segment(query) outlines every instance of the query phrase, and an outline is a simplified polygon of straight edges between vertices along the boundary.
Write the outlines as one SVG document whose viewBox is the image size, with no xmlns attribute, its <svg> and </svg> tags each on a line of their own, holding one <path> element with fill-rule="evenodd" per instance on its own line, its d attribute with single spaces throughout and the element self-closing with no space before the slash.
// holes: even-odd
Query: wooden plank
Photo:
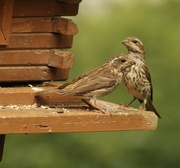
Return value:
<svg viewBox="0 0 180 168">
<path fill-rule="evenodd" d="M 14 82 L 37 81 L 57 80 L 65 80 L 68 78 L 69 70 L 70 69 L 62 69 L 52 68 L 45 66 L 18 66 L 16 67 L 0 67 L 0 82 Z"/>
<path fill-rule="evenodd" d="M 66 104 L 67 106 L 71 106 L 69 104 L 75 103 L 79 104 L 81 102 L 82 104 L 81 100 L 76 98 L 72 96 L 61 96 L 57 94 L 52 94 L 51 96 L 47 95 L 42 97 L 35 97 L 36 93 L 43 90 L 56 88 L 57 86 L 55 87 L 17 87 L 13 88 L 11 87 L 5 88 L 1 88 L 0 91 L 0 105 L 4 106 L 11 105 L 32 105 L 36 103 L 39 104 L 49 105 Z"/>
<path fill-rule="evenodd" d="M 43 95 L 42 99 L 38 99 L 35 96 L 36 93 L 43 90 L 56 88 L 54 87 L 47 87 L 43 88 L 39 87 L 17 87 L 15 88 L 1 88 L 0 91 L 0 134 L 21 133 L 38 133 L 61 132 L 77 132 L 100 131 L 106 131 L 129 130 L 152 130 L 157 127 L 157 123 L 158 117 L 152 112 L 144 111 L 125 107 L 112 103 L 99 100 L 96 102 L 99 107 L 106 109 L 107 113 L 103 114 L 95 110 L 90 110 L 86 108 L 82 108 L 81 100 L 71 96 L 63 96 L 56 94 Z M 48 108 L 50 107 L 44 105 L 58 105 L 53 108 Z M 75 108 L 71 108 L 76 104 L 80 104 Z M 36 105 L 38 104 L 44 104 L 43 106 Z"/>
<path fill-rule="evenodd" d="M 17 33 L 34 32 L 40 33 L 44 32 L 48 32 L 59 33 L 65 35 L 74 35 L 78 33 L 78 29 L 75 23 L 70 19 L 63 18 L 59 17 L 36 17 L 34 18 L 13 18 L 12 22 L 11 31 L 13 33 Z"/>
<path fill-rule="evenodd" d="M 70 19 L 63 19 L 60 17 L 55 17 L 54 20 L 52 27 L 52 31 L 55 32 L 60 33 L 66 35 L 76 35 L 78 32 L 78 28 L 74 22 Z"/>
<path fill-rule="evenodd" d="M 152 130 L 156 129 L 157 125 L 157 117 L 154 113 L 150 112 L 138 111 L 134 111 L 124 112 L 123 108 L 119 108 L 117 112 L 113 114 L 104 114 L 84 109 L 56 109 L 50 108 L 46 109 L 42 108 L 29 108 L 25 109 L 18 107 L 21 109 L 9 108 L 5 108 L 0 110 L 0 134 L 8 134 L 31 133 L 44 133 L 67 132 L 81 132 L 104 131 L 113 131 L 136 130 Z"/>
<path fill-rule="evenodd" d="M 46 65 L 58 68 L 64 69 L 68 69 L 72 67 L 73 63 L 73 53 L 60 50 L 56 49 L 53 49 L 49 50 L 4 50 L 0 51 L 0 65 L 5 66 L 21 66 L 40 65 Z"/>
<path fill-rule="evenodd" d="M 1 49 L 45 49 L 62 48 L 71 48 L 72 46 L 73 36 L 67 36 L 59 34 L 43 33 L 27 33 L 25 34 L 13 34 L 10 36 L 9 45 L 7 46 L 0 46 Z"/>
<path fill-rule="evenodd" d="M 4 146 L 5 140 L 5 134 L 0 134 L 0 161 L 2 161 L 3 155 Z"/>
<path fill-rule="evenodd" d="M 49 50 L 1 50 L 0 53 L 0 65 L 3 66 L 19 66 L 42 65 L 48 65 L 49 59 Z"/>
<path fill-rule="evenodd" d="M 14 6 L 13 17 L 32 17 L 51 16 L 73 16 L 77 15 L 78 11 L 79 3 L 68 3 L 60 2 L 56 0 L 50 0 L 52 1 L 46 0 L 37 0 L 39 1 L 31 0 L 16 0 Z"/>
<path fill-rule="evenodd" d="M 49 61 L 48 65 L 54 67 L 65 69 L 69 69 L 72 68 L 74 60 L 74 56 L 73 53 L 69 52 L 63 52 L 59 50 L 51 50 L 50 54 Z"/>
<path fill-rule="evenodd" d="M 41 17 L 35 18 L 37 17 L 32 17 L 30 18 L 13 18 L 12 22 L 11 31 L 12 33 L 16 33 L 33 32 L 51 32 L 52 30 L 52 17 Z"/>
<path fill-rule="evenodd" d="M 0 3 L 0 25 L 1 33 L 2 31 L 0 38 L 1 36 L 0 41 L 0 45 L 8 45 L 9 41 L 10 32 L 10 28 L 12 19 L 12 15 L 13 11 L 14 0 L 1 0 Z M 4 37 L 3 39 L 2 37 L 2 33 Z"/>
<path fill-rule="evenodd" d="M 4 35 L 1 29 L 0 30 L 0 45 L 7 45 L 8 44 L 6 40 L 5 39 Z"/>
</svg>

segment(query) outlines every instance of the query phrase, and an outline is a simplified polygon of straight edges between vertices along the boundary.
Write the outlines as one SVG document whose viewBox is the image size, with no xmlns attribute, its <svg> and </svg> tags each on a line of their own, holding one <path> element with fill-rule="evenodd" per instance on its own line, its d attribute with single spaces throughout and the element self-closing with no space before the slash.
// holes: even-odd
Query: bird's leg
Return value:
<svg viewBox="0 0 180 168">
<path fill-rule="evenodd" d="M 144 99 L 143 103 L 144 105 L 144 109 L 147 110 L 146 108 L 147 100 L 148 99 Z"/>
<path fill-rule="evenodd" d="M 135 96 L 132 101 L 129 103 L 128 104 L 129 107 L 136 99 Z"/>
<path fill-rule="evenodd" d="M 93 102 L 94 107 L 96 104 L 96 96 L 93 96 L 92 100 Z"/>
<path fill-rule="evenodd" d="M 143 101 L 141 100 L 138 101 L 141 103 L 141 106 L 137 109 L 142 110 L 146 110 L 146 106 L 147 100 L 145 98 Z M 143 104 L 143 105 L 142 106 L 142 104 Z"/>
<path fill-rule="evenodd" d="M 90 108 L 95 109 L 100 111 L 104 114 L 107 112 L 103 110 L 103 109 L 96 106 L 95 103 L 91 104 L 93 103 L 89 103 L 91 102 L 85 99 L 82 99 L 83 102 L 87 104 Z M 95 100 L 96 100 L 96 99 L 95 98 Z M 93 99 L 93 101 L 94 101 L 94 100 Z"/>
<path fill-rule="evenodd" d="M 121 103 L 119 104 L 125 107 L 129 107 L 136 99 L 135 96 L 131 102 L 127 104 L 123 103 Z"/>
</svg>

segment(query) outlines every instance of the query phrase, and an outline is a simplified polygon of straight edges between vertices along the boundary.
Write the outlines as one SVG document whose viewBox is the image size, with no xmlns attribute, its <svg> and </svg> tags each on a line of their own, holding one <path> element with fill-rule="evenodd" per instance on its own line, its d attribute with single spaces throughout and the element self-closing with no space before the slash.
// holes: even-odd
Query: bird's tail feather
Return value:
<svg viewBox="0 0 180 168">
<path fill-rule="evenodd" d="M 151 100 L 149 100 L 145 105 L 146 110 L 149 111 L 153 111 L 158 117 L 159 118 L 163 118 L 161 116 L 157 111 L 153 105 Z"/>
</svg>

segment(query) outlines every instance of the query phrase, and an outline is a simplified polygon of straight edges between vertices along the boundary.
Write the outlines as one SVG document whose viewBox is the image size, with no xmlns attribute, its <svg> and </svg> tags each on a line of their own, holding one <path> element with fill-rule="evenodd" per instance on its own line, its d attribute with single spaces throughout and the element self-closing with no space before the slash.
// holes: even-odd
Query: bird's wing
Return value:
<svg viewBox="0 0 180 168">
<path fill-rule="evenodd" d="M 147 78 L 150 84 L 151 88 L 151 96 L 150 97 L 152 102 L 153 100 L 153 89 L 151 77 L 150 73 L 147 67 L 148 66 L 145 66 L 143 67 Z"/>
<path fill-rule="evenodd" d="M 113 80 L 103 76 L 100 76 L 96 75 L 98 76 L 86 77 L 85 77 L 79 80 L 74 83 L 68 85 L 65 89 L 70 91 L 76 95 L 83 95 L 85 93 L 101 89 L 111 87 L 118 81 L 114 80 Z"/>
</svg>

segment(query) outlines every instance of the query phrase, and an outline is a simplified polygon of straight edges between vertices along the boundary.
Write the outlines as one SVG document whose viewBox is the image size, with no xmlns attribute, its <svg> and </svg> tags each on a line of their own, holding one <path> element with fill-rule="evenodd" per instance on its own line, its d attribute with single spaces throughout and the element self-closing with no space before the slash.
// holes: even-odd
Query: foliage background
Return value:
<svg viewBox="0 0 180 168">
<path fill-rule="evenodd" d="M 18 135 L 8 135 L 6 141 L 3 160 L 0 164 L 1 168 L 30 168 L 34 167 L 39 168 L 79 167 L 94 168 L 98 167 L 109 168 L 117 168 L 121 167 L 132 168 L 159 168 L 180 167 L 180 147 L 179 143 L 180 133 L 179 93 L 180 81 L 180 49 L 179 45 L 180 33 L 180 23 L 179 19 L 180 13 L 180 1 L 176 0 L 115 0 L 111 1 L 105 0 L 91 1 L 83 0 L 80 5 L 79 14 L 72 19 L 77 23 L 79 30 L 79 34 L 75 36 L 72 50 L 75 55 L 75 63 L 70 75 L 70 79 L 80 74 L 90 70 L 98 66 L 115 54 L 120 53 L 127 53 L 126 48 L 120 43 L 123 39 L 129 36 L 135 36 L 141 39 L 145 45 L 146 55 L 146 62 L 150 70 L 152 77 L 154 89 L 154 104 L 163 118 L 159 122 L 157 130 L 153 131 L 136 131 L 89 133 L 73 133 Z M 131 97 L 121 85 L 117 90 L 103 99 L 112 102 L 129 102 Z M 138 102 L 133 105 L 138 108 Z"/>
</svg>

